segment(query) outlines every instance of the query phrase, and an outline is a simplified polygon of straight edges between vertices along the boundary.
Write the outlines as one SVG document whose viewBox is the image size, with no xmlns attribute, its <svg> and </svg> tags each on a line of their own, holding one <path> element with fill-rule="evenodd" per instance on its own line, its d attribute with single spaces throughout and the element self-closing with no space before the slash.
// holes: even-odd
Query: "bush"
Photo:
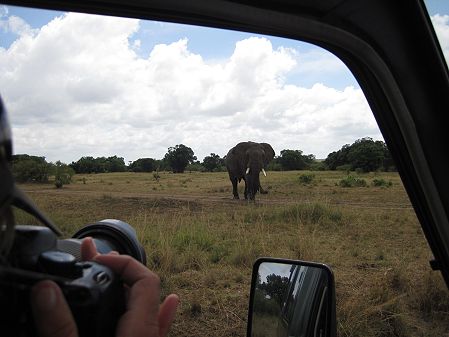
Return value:
<svg viewBox="0 0 449 337">
<path fill-rule="evenodd" d="M 339 186 L 344 187 L 363 187 L 367 186 L 367 184 L 365 180 L 349 175 L 347 177 L 341 180 L 340 179 Z"/>
<path fill-rule="evenodd" d="M 17 182 L 36 182 L 43 183 L 48 182 L 49 173 L 51 167 L 49 163 L 47 163 L 44 157 L 31 156 L 24 154 L 22 155 L 14 155 L 12 159 L 12 170 L 14 177 Z"/>
<path fill-rule="evenodd" d="M 299 177 L 299 179 L 300 183 L 305 185 L 310 184 L 314 181 L 315 177 L 315 175 L 313 174 L 301 174 Z"/>
<path fill-rule="evenodd" d="M 372 181 L 372 185 L 378 187 L 390 187 L 394 184 L 390 181 L 387 182 L 387 181 L 383 179 L 375 179 Z"/>
<path fill-rule="evenodd" d="M 64 186 L 62 185 L 70 184 L 72 180 L 72 178 L 75 173 L 74 169 L 71 167 L 59 161 L 57 161 L 53 166 L 52 170 L 53 170 L 55 178 L 55 184 L 56 188 L 61 188 Z"/>
</svg>

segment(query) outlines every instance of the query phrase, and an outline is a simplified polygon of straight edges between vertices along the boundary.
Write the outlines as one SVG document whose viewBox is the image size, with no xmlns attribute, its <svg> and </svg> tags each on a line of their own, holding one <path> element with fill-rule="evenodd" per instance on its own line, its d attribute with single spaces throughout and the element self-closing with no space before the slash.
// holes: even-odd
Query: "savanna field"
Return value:
<svg viewBox="0 0 449 337">
<path fill-rule="evenodd" d="M 270 256 L 327 263 L 334 270 L 337 292 L 337 327 L 339 336 L 449 336 L 449 293 L 439 273 L 432 272 L 428 262 L 432 256 L 413 209 L 397 173 L 377 173 L 361 174 L 332 171 L 315 172 L 292 171 L 288 172 L 269 172 L 266 178 L 261 175 L 261 185 L 270 193 L 256 196 L 256 203 L 232 199 L 232 187 L 226 173 L 118 173 L 75 175 L 71 184 L 57 190 L 53 184 L 24 184 L 20 185 L 43 211 L 47 213 L 62 230 L 65 237 L 69 237 L 84 225 L 108 218 L 115 218 L 131 223 L 147 253 L 148 267 L 160 275 L 164 294 L 175 292 L 181 297 L 181 304 L 170 336 L 245 336 L 252 264 L 258 256 Z M 17 212 L 17 223 L 22 224 L 37 224 L 35 220 Z M 243 182 L 239 193 L 243 196 Z"/>
</svg>

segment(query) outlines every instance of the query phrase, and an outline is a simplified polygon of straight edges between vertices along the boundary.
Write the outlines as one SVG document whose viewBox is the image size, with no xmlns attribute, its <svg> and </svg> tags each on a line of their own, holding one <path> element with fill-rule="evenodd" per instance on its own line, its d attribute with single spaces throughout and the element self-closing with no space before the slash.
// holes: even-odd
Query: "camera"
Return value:
<svg viewBox="0 0 449 337">
<path fill-rule="evenodd" d="M 51 279 L 59 285 L 70 307 L 77 325 L 80 336 L 114 336 L 116 323 L 125 309 L 124 289 L 121 280 L 107 267 L 92 261 L 81 261 L 80 248 L 82 239 L 87 236 L 92 237 L 99 253 L 107 253 L 114 250 L 122 254 L 128 254 L 144 264 L 146 263 L 145 251 L 138 241 L 134 229 L 127 223 L 113 219 L 107 219 L 83 227 L 69 239 L 60 240 L 51 228 L 41 226 L 19 225 L 14 226 L 14 238 L 8 254 L 2 258 L 0 266 L 0 322 L 3 336 L 36 336 L 36 332 L 30 308 L 30 289 L 38 281 Z"/>
<path fill-rule="evenodd" d="M 124 287 L 120 279 L 107 267 L 92 261 L 81 261 L 81 240 L 86 237 L 92 237 L 99 253 L 103 254 L 113 251 L 131 256 L 146 265 L 146 255 L 137 238 L 135 230 L 128 224 L 122 221 L 113 219 L 102 220 L 82 228 L 69 239 L 58 240 L 60 232 L 50 219 L 45 216 L 27 195 L 16 186 L 10 167 L 12 156 L 12 138 L 6 110 L 0 96 L 0 311 L 0 335 L 5 336 L 37 336 L 30 304 L 30 292 L 33 285 L 42 280 L 52 280 L 59 285 L 70 307 L 78 328 L 79 335 L 83 337 L 113 336 L 115 332 L 115 327 L 119 318 L 125 310 L 125 300 Z M 16 225 L 12 208 L 14 206 L 35 217 L 45 226 Z"/>
</svg>

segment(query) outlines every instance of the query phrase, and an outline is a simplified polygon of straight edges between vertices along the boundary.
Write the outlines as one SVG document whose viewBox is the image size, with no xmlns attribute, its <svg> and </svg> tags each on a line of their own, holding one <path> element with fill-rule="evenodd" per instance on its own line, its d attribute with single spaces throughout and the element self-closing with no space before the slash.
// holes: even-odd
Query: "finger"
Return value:
<svg viewBox="0 0 449 337">
<path fill-rule="evenodd" d="M 117 274 L 121 276 L 124 281 L 130 288 L 128 292 L 127 311 L 121 320 L 117 332 L 119 336 L 121 332 L 132 331 L 148 335 L 157 334 L 159 333 L 158 323 L 159 325 L 158 317 L 160 298 L 160 281 L 158 276 L 136 260 L 129 256 L 125 255 L 108 255 L 95 256 L 95 261 L 104 264 Z"/>
<path fill-rule="evenodd" d="M 66 302 L 61 290 L 53 281 L 42 281 L 33 286 L 31 293 L 31 305 L 36 327 L 40 337 L 77 337 L 78 335 L 77 328 L 69 307 Z"/>
<path fill-rule="evenodd" d="M 121 276 L 127 285 L 131 286 L 138 281 L 144 279 L 148 278 L 153 280 L 154 284 L 158 289 L 160 283 L 159 278 L 156 274 L 152 272 L 145 266 L 133 258 L 127 255 L 120 255 L 109 254 L 105 255 L 99 255 L 95 256 L 94 260 L 109 267 L 112 271 Z"/>
<path fill-rule="evenodd" d="M 119 275 L 130 288 L 129 293 L 128 307 L 129 311 L 135 307 L 141 310 L 138 312 L 150 313 L 156 317 L 159 308 L 160 294 L 160 280 L 158 276 L 138 261 L 127 255 L 116 255 L 109 254 L 96 256 L 94 260 L 108 267 L 114 272 Z"/>
<path fill-rule="evenodd" d="M 81 245 L 81 256 L 83 261 L 86 261 L 93 260 L 95 256 L 99 255 L 96 248 L 94 240 L 90 237 L 87 237 L 82 240 Z"/>
<path fill-rule="evenodd" d="M 160 306 L 158 318 L 159 326 L 159 337 L 163 337 L 167 336 L 172 323 L 175 317 L 176 311 L 179 304 L 179 298 L 176 294 L 172 294 L 168 296 Z"/>
</svg>

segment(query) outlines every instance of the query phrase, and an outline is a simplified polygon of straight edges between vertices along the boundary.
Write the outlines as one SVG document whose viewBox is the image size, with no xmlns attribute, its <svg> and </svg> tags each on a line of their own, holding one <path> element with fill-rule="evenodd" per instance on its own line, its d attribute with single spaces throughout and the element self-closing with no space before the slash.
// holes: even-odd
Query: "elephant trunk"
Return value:
<svg viewBox="0 0 449 337">
<path fill-rule="evenodd" d="M 261 170 L 261 168 L 248 167 L 246 171 L 246 172 L 247 193 L 248 197 L 250 200 L 254 200 L 256 194 L 259 190 L 260 182 L 259 174 Z"/>
</svg>

